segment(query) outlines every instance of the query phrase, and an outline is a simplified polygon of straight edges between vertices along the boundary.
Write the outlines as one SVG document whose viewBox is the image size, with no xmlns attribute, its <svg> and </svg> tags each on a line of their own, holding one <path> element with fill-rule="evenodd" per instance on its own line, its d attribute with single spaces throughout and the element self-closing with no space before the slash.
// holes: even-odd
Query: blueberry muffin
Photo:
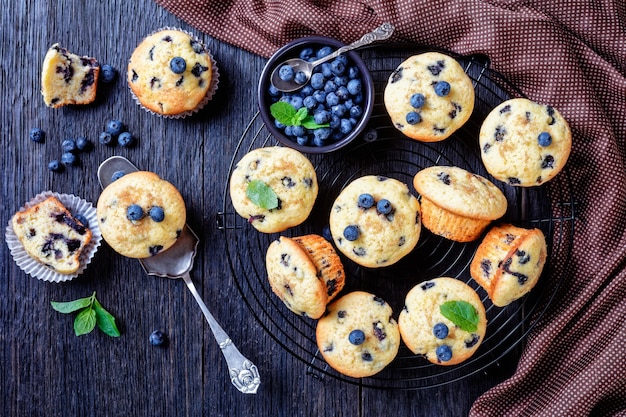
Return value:
<svg viewBox="0 0 626 417">
<path fill-rule="evenodd" d="M 384 91 L 384 104 L 394 126 L 406 136 L 424 142 L 434 142 L 446 139 L 466 122 L 472 114 L 475 97 L 472 82 L 457 61 L 451 57 L 437 52 L 429 52 L 412 56 L 400 64 L 390 76 Z"/>
<path fill-rule="evenodd" d="M 342 265 L 331 244 L 320 236 L 314 235 L 309 235 L 291 239 L 285 236 L 281 236 L 269 245 L 266 255 L 266 266 L 268 278 L 272 290 L 290 310 L 297 314 L 315 319 L 321 317 L 325 310 L 328 302 L 343 288 L 345 277 Z"/>
<path fill-rule="evenodd" d="M 115 251 L 124 256 L 132 258 L 148 258 L 168 249 L 174 244 L 181 233 L 186 221 L 186 208 L 182 197 L 177 189 L 169 182 L 160 178 L 157 174 L 145 171 L 138 171 L 124 175 L 106 187 L 101 194 L 97 204 L 97 216 L 103 238 Z"/>
<path fill-rule="evenodd" d="M 255 149 L 246 154 L 237 163 L 232 173 L 229 186 L 231 198 L 235 211 L 244 218 L 256 229 L 261 232 L 268 233 L 280 232 L 300 224 L 306 220 L 312 210 L 318 194 L 318 183 L 314 167 L 308 159 L 301 153 L 291 148 L 275 146 Z"/>
<path fill-rule="evenodd" d="M 48 107 L 57 108 L 71 104 L 89 104 L 95 100 L 100 69 L 98 61 L 94 57 L 80 56 L 75 54 L 62 47 L 58 43 L 51 46 L 46 53 L 42 67 L 41 90 L 45 103 Z"/>
<path fill-rule="evenodd" d="M 539 229 L 527 229 L 508 224 L 502 224 L 492 228 L 485 236 L 479 246 L 470 266 L 470 273 L 476 282 L 484 288 L 494 305 L 501 307 L 505 306 L 518 299 L 532 290 L 536 284 L 541 274 L 547 258 L 547 245 L 543 232 Z"/>
<path fill-rule="evenodd" d="M 421 170 L 414 176 L 414 187 L 421 196 L 422 220 L 423 226 L 435 234 L 454 241 L 467 242 L 478 239 L 489 224 L 505 214 L 508 206 L 507 200 L 502 191 L 487 179 L 458 167 L 448 166 L 432 166 Z"/>
<path fill-rule="evenodd" d="M 68 209 L 53 195 L 44 200 L 14 214 L 12 218 L 11 225 L 15 234 L 19 239 L 29 256 L 49 268 L 61 274 L 73 274 L 79 270 L 81 255 L 92 239 L 92 232 L 86 225 L 72 215 Z"/>
<path fill-rule="evenodd" d="M 484 339 L 487 322 L 485 309 L 477 293 L 468 285 L 454 278 L 442 277 L 420 283 L 412 288 L 408 293 L 405 300 L 405 305 L 398 318 L 398 323 L 402 340 L 413 353 L 423 356 L 432 363 L 442 365 L 454 365 L 464 361 L 473 355 Z"/>
<path fill-rule="evenodd" d="M 524 98 L 516 98 L 504 102 L 490 112 L 482 124 L 479 135 L 481 158 L 487 170 L 493 177 L 510 185 L 526 187 L 537 186 L 549 181 L 561 171 L 567 162 L 571 150 L 572 138 L 568 123 L 554 107 L 540 104 Z"/>
<path fill-rule="evenodd" d="M 216 89 L 218 73 L 213 59 L 206 47 L 196 39 L 182 30 L 165 28 L 145 37 L 132 53 L 128 66 L 127 80 L 131 91 L 140 105 L 158 115 L 169 117 L 184 117 L 202 108 L 210 99 Z"/>
<path fill-rule="evenodd" d="M 369 377 L 379 372 L 392 362 L 398 353 L 400 342 L 400 336 L 397 323 L 392 316 L 392 309 L 384 300 L 372 294 L 362 291 L 355 291 L 345 295 L 330 304 L 325 315 L 319 319 L 316 330 L 316 339 L 318 347 L 324 359 L 332 368 L 345 375 L 356 378 Z"/>
<path fill-rule="evenodd" d="M 329 222 L 331 234 L 338 250 L 351 260 L 362 266 L 373 268 L 389 266 L 397 262 L 413 250 L 418 242 L 421 230 L 420 205 L 418 201 L 410 192 L 407 185 L 398 180 L 381 176 L 364 176 L 353 181 L 344 188 L 334 202 L 331 209 Z"/>
</svg>

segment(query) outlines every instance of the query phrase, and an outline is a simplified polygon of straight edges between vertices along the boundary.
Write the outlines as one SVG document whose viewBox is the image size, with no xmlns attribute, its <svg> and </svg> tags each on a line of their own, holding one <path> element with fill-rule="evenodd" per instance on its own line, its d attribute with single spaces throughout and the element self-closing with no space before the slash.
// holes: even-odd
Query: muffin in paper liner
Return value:
<svg viewBox="0 0 626 417">
<path fill-rule="evenodd" d="M 51 196 L 56 197 L 74 216 L 81 214 L 87 219 L 92 235 L 90 242 L 86 245 L 80 256 L 80 267 L 75 273 L 69 274 L 62 274 L 44 265 L 33 258 L 27 253 L 18 237 L 13 229 L 11 220 L 10 218 L 6 231 L 5 239 L 13 258 L 18 266 L 26 273 L 40 280 L 50 282 L 60 282 L 69 281 L 80 275 L 91 261 L 101 244 L 102 237 L 98 224 L 95 207 L 89 202 L 76 196 L 68 194 L 61 194 L 50 191 L 46 191 L 37 195 L 18 210 L 22 211 L 45 200 Z"/>
<path fill-rule="evenodd" d="M 129 62 L 127 77 L 128 88 L 135 102 L 142 108 L 151 114 L 166 118 L 175 119 L 184 118 L 200 111 L 213 97 L 218 88 L 219 80 L 219 72 L 216 61 L 207 46 L 191 33 L 179 28 L 166 26 L 154 31 L 142 39 L 133 53 Z M 211 62 L 211 76 L 210 83 L 205 95 L 196 105 L 193 109 L 183 111 L 175 113 L 160 112 L 150 108 L 138 97 L 131 87 L 131 80 L 133 76 L 133 69 L 131 68 L 132 58 L 139 47 L 150 37 L 164 31 L 175 31 L 183 33 L 191 38 L 195 45 L 201 46 L 204 51 L 208 56 Z"/>
</svg>

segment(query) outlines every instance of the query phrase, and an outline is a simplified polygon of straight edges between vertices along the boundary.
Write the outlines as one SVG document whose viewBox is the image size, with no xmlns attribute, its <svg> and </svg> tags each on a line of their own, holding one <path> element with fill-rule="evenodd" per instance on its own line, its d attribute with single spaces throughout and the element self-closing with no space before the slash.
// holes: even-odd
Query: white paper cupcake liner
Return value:
<svg viewBox="0 0 626 417">
<path fill-rule="evenodd" d="M 201 110 L 213 97 L 217 90 L 219 82 L 219 70 L 216 62 L 208 47 L 193 34 L 185 30 L 179 28 L 166 26 L 152 32 L 147 37 L 164 30 L 174 30 L 182 32 L 188 35 L 200 44 L 201 44 L 211 60 L 211 73 L 212 73 L 210 85 L 203 99 L 194 109 L 177 114 L 169 115 L 155 112 L 144 106 L 129 86 L 128 88 L 134 101 L 143 109 L 149 113 L 161 117 L 171 119 L 180 119 L 194 114 Z"/>
<path fill-rule="evenodd" d="M 10 219 L 6 231 L 5 239 L 13 258 L 18 266 L 26 273 L 40 280 L 51 282 L 60 282 L 69 281 L 80 275 L 91 261 L 101 244 L 102 236 L 98 224 L 96 210 L 90 202 L 73 195 L 56 193 L 51 191 L 46 191 L 37 195 L 20 209 L 21 211 L 41 202 L 51 196 L 55 197 L 74 215 L 82 214 L 87 220 L 92 234 L 91 240 L 86 246 L 79 257 L 80 265 L 79 269 L 73 274 L 62 274 L 55 271 L 37 261 L 28 254 L 14 231 Z"/>
</svg>

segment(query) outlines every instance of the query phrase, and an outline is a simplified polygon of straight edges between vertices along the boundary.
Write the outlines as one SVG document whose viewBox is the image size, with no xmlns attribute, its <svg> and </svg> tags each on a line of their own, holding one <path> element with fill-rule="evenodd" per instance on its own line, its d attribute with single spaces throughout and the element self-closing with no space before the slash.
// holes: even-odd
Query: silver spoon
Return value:
<svg viewBox="0 0 626 417">
<path fill-rule="evenodd" d="M 342 47 L 330 54 L 313 62 L 306 61 L 299 58 L 295 58 L 287 60 L 279 64 L 271 73 L 270 80 L 273 86 L 280 91 L 287 92 L 295 91 L 303 87 L 309 80 L 315 67 L 334 58 L 343 53 L 371 43 L 375 41 L 384 40 L 390 37 L 394 30 L 394 26 L 389 23 L 383 23 L 380 27 L 362 37 L 358 41 Z M 293 73 L 303 72 L 305 78 L 298 84 L 293 77 L 287 80 L 280 79 L 280 70 L 284 65 L 288 65 L 293 68 Z"/>
<path fill-rule="evenodd" d="M 200 296 L 191 280 L 190 275 L 199 240 L 197 236 L 189 226 L 185 225 L 184 229 L 174 245 L 165 251 L 161 252 L 154 256 L 148 258 L 138 259 L 146 274 L 175 279 L 182 278 L 198 303 L 225 358 L 227 363 L 232 384 L 242 393 L 255 394 L 260 384 L 260 377 L 257 367 L 240 353 L 230 338 L 217 322 Z M 121 156 L 113 156 L 102 163 L 98 170 L 98 177 L 101 187 L 104 188 L 113 182 L 112 177 L 115 172 L 120 171 L 127 173 L 139 170 L 130 162 Z"/>
</svg>

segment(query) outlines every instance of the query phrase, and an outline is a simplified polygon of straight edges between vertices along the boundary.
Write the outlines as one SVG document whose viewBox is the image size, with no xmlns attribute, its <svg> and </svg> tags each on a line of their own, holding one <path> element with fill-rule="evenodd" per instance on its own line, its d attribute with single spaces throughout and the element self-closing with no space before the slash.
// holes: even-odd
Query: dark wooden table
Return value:
<svg viewBox="0 0 626 417">
<path fill-rule="evenodd" d="M 431 388 L 404 390 L 370 389 L 329 376 L 319 379 L 307 373 L 307 365 L 278 344 L 261 325 L 244 302 L 228 260 L 225 235 L 217 225 L 231 160 L 243 131 L 257 111 L 256 84 L 266 59 L 220 42 L 188 26 L 152 2 L 62 0 L 58 2 L 27 0 L 1 8 L 2 69 L 0 79 L 3 100 L 1 118 L 2 224 L 6 226 L 12 214 L 35 195 L 46 190 L 77 195 L 95 204 L 101 192 L 96 174 L 99 164 L 111 155 L 124 155 L 140 168 L 156 172 L 179 188 L 187 204 L 188 222 L 202 239 L 191 276 L 203 298 L 240 350 L 259 367 L 262 383 L 257 395 L 242 395 L 230 383 L 227 367 L 198 306 L 182 281 L 146 276 L 138 261 L 118 256 L 104 243 L 85 273 L 71 282 L 57 284 L 40 281 L 23 273 L 12 259 L 6 244 L 0 245 L 0 323 L 1 356 L 0 413 L 6 416 L 174 416 L 269 416 L 322 415 L 463 416 L 478 396 L 513 373 L 519 352 L 515 349 L 486 368 L 460 381 Z M 135 46 L 145 35 L 165 25 L 190 30 L 207 43 L 217 61 L 220 73 L 219 89 L 213 101 L 198 114 L 181 121 L 153 116 L 135 105 L 125 85 L 125 66 Z M 47 48 L 56 42 L 79 54 L 92 56 L 120 70 L 120 77 L 108 87 L 100 89 L 94 105 L 47 109 L 40 93 L 40 69 Z M 73 316 L 60 314 L 51 308 L 50 301 L 66 301 L 90 295 L 94 290 L 103 306 L 117 317 L 122 337 L 112 338 L 97 330 L 87 335 L 76 337 L 72 328 Z M 57 174 L 47 170 L 48 160 L 60 157 L 62 139 L 86 136 L 96 145 L 93 151 L 80 155 L 80 165 Z M 139 140 L 135 148 L 108 147 L 98 144 L 98 135 L 111 118 L 121 119 Z M 158 328 L 170 337 L 167 348 L 151 347 L 147 337 Z M 48 133 L 44 144 L 31 143 L 27 133 L 36 126 Z"/>
</svg>

